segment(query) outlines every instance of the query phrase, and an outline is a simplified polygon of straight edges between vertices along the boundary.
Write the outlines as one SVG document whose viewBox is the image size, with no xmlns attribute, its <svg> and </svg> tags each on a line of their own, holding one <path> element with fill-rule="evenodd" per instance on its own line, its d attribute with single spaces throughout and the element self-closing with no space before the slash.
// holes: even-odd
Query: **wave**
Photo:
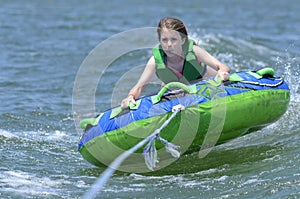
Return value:
<svg viewBox="0 0 300 199">
<path fill-rule="evenodd" d="M 20 138 L 18 136 L 8 131 L 1 129 L 0 130 L 0 138 L 2 135 L 2 137 L 10 139 L 11 138 Z"/>
<path fill-rule="evenodd" d="M 197 43 L 209 52 L 229 66 L 233 69 L 237 71 L 244 70 L 252 70 L 257 69 L 263 67 L 273 67 L 277 72 L 284 73 L 288 64 L 294 65 L 294 67 L 299 66 L 299 57 L 292 52 L 292 46 L 288 49 L 280 47 L 277 50 L 275 47 L 267 45 L 252 38 L 240 38 L 226 35 L 218 34 L 209 34 L 201 35 L 196 32 L 192 32 L 191 36 Z"/>
<path fill-rule="evenodd" d="M 1 192 L 8 194 L 8 192 L 11 196 L 18 197 L 26 197 L 30 196 L 35 197 L 45 196 L 52 197 L 59 197 L 59 193 L 53 188 L 57 188 L 57 189 L 67 182 L 64 181 L 66 180 L 52 180 L 48 177 L 38 177 L 37 175 L 22 171 L 5 171 L 0 173 L 0 183 L 5 186 L 1 188 Z M 34 189 L 31 188 L 34 187 Z"/>
</svg>

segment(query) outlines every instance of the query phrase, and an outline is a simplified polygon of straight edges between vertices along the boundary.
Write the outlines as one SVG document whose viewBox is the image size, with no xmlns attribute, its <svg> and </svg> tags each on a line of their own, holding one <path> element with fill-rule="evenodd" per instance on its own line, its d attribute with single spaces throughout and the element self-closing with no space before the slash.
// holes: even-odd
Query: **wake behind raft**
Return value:
<svg viewBox="0 0 300 199">
<path fill-rule="evenodd" d="M 286 112 L 290 98 L 290 90 L 283 78 L 275 76 L 273 68 L 265 68 L 258 71 L 238 72 L 230 75 L 229 81 L 223 83 L 210 80 L 201 80 L 188 85 L 172 82 L 163 87 L 158 94 L 143 97 L 137 100 L 135 105 L 123 110 L 119 106 L 101 113 L 97 117 L 82 120 L 80 126 L 84 131 L 78 146 L 78 150 L 87 161 L 97 166 L 107 166 L 120 155 L 151 135 L 171 117 L 175 107 L 181 106 L 180 111 L 155 137 L 125 160 L 119 170 L 127 172 L 143 173 L 149 171 L 147 167 L 153 170 L 149 161 L 149 153 L 153 167 L 158 161 L 157 155 L 159 154 L 159 167 L 165 167 L 175 161 L 169 153 L 176 157 L 177 146 L 181 146 L 178 156 L 199 151 L 200 156 L 215 145 L 221 144 L 230 140 L 260 129 L 278 120 Z"/>
</svg>

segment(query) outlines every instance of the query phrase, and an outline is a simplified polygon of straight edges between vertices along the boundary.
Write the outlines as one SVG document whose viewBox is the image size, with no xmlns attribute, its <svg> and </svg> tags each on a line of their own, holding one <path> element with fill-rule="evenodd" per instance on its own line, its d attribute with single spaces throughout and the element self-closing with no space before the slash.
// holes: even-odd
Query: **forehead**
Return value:
<svg viewBox="0 0 300 199">
<path fill-rule="evenodd" d="M 165 28 L 164 27 L 161 31 L 161 37 L 180 37 L 180 33 L 178 31 L 172 30 Z"/>
</svg>

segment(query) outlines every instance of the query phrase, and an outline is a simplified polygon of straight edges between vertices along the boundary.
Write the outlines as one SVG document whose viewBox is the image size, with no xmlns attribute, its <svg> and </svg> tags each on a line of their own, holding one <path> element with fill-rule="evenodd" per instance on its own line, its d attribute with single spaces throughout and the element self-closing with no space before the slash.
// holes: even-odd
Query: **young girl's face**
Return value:
<svg viewBox="0 0 300 199">
<path fill-rule="evenodd" d="M 160 43 L 164 51 L 167 55 L 168 56 L 172 56 L 177 55 L 181 56 L 183 55 L 182 46 L 184 44 L 185 40 L 184 38 L 183 40 L 178 31 L 171 30 L 164 28 L 163 28 L 160 35 Z"/>
</svg>

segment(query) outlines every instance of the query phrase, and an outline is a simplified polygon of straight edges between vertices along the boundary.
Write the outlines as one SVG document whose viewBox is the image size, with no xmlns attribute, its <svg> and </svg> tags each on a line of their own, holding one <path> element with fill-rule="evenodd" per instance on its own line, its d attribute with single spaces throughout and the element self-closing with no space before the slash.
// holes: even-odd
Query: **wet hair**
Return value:
<svg viewBox="0 0 300 199">
<path fill-rule="evenodd" d="M 164 17 L 166 18 L 162 18 L 159 23 L 157 28 L 158 38 L 160 41 L 161 37 L 161 30 L 164 28 L 171 30 L 174 30 L 179 32 L 182 38 L 187 40 L 188 35 L 187 30 L 183 22 L 178 19 L 169 17 Z"/>
</svg>

